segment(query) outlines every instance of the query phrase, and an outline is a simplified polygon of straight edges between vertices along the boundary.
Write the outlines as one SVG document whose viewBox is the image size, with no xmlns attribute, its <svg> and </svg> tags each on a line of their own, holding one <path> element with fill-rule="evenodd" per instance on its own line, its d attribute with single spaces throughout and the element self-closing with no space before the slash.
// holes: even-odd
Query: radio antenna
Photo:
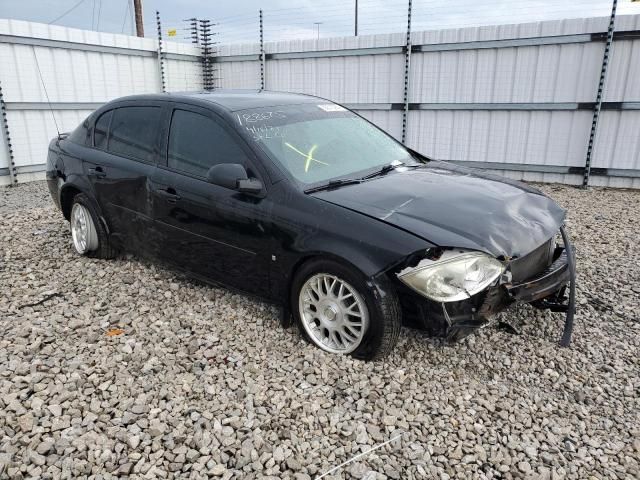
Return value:
<svg viewBox="0 0 640 480">
<path fill-rule="evenodd" d="M 42 84 L 47 101 L 59 138 L 60 136 L 60 131 L 56 119 L 52 105 L 50 101 L 49 97 L 43 77 L 41 71 L 35 50 L 35 46 L 32 47 L 35 61 L 41 83 Z"/>
</svg>

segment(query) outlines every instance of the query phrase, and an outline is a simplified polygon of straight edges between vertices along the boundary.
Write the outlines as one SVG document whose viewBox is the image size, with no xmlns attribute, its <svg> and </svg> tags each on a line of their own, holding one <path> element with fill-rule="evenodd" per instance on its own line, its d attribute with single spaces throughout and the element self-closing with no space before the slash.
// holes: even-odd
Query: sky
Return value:
<svg viewBox="0 0 640 480">
<path fill-rule="evenodd" d="M 234 0 L 143 0 L 145 36 L 156 36 L 155 10 L 160 11 L 164 34 L 176 28 L 176 40 L 188 41 L 185 19 L 193 17 L 210 19 L 217 23 L 215 30 L 221 43 L 256 42 L 258 35 L 258 10 L 263 9 L 265 40 L 328 37 L 354 34 L 355 0 Z M 420 30 L 521 22 L 561 18 L 572 18 L 588 16 L 605 16 L 610 14 L 612 0 L 413 0 L 412 31 Z M 0 0 L 0 18 L 9 18 L 117 33 L 134 33 L 131 0 Z M 359 34 L 368 34 L 406 31 L 406 14 L 407 0 L 359 0 L 358 12 Z M 618 14 L 640 13 L 640 2 L 634 4 L 629 0 L 619 0 Z"/>
</svg>

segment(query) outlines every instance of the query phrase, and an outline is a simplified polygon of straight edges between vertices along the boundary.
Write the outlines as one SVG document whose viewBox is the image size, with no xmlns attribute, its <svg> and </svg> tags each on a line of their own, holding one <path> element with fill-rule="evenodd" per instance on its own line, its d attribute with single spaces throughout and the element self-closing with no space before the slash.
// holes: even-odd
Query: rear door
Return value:
<svg viewBox="0 0 640 480">
<path fill-rule="evenodd" d="M 225 121 L 209 110 L 187 105 L 176 105 L 172 110 L 165 160 L 158 167 L 153 179 L 153 195 L 154 219 L 166 245 L 164 252 L 166 259 L 191 272 L 239 289 L 261 295 L 267 294 L 269 290 L 268 268 L 270 259 L 270 220 L 271 203 L 267 195 L 248 195 L 207 182 L 206 175 L 209 168 L 217 163 L 239 163 L 245 166 L 250 177 L 260 177 L 251 152 L 236 133 L 227 126 Z"/>
<path fill-rule="evenodd" d="M 127 248 L 146 253 L 149 233 L 152 226 L 149 183 L 159 158 L 162 124 L 163 106 L 162 102 L 142 101 L 122 105 L 103 113 L 96 121 L 93 137 L 93 145 L 96 151 L 89 161 L 85 162 L 85 172 L 93 185 L 96 198 L 100 204 L 115 239 L 125 243 Z"/>
</svg>

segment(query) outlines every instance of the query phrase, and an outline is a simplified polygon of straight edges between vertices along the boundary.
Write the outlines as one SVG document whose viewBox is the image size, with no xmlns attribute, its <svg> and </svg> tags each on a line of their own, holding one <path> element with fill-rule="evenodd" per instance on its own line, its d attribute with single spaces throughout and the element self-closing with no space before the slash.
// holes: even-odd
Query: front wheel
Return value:
<svg viewBox="0 0 640 480">
<path fill-rule="evenodd" d="M 365 360 L 383 357 L 393 349 L 399 334 L 401 322 L 398 300 L 392 288 L 386 285 L 377 285 L 378 289 L 368 288 L 362 274 L 337 262 L 326 260 L 315 260 L 304 265 L 296 275 L 293 284 L 292 311 L 304 337 L 320 348 L 330 353 L 347 354 Z M 384 294 L 380 294 L 380 287 L 384 288 Z"/>
</svg>

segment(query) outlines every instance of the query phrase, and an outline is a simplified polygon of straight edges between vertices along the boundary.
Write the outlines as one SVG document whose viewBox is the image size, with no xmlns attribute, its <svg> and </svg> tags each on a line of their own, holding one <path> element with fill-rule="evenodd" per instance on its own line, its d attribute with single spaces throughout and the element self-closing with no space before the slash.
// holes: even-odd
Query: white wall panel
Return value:
<svg viewBox="0 0 640 480">
<path fill-rule="evenodd" d="M 603 42 L 419 52 L 412 53 L 409 101 L 413 103 L 570 103 L 594 102 L 604 48 Z M 592 115 L 590 110 L 539 110 L 529 111 L 507 110 L 423 110 L 409 112 L 407 144 L 438 158 L 460 160 L 579 167 L 584 165 Z M 266 88 L 319 95 L 342 103 L 402 103 L 404 54 L 267 60 Z M 453 43 L 560 35 L 588 34 L 606 31 L 608 18 L 591 18 L 455 29 L 412 33 L 413 44 Z M 593 160 L 593 167 L 640 169 L 639 111 L 617 112 L 604 111 L 602 115 Z M 604 101 L 640 101 L 640 82 L 634 81 L 640 74 L 640 41 L 615 41 Z M 266 51 L 272 53 L 299 52 L 380 46 L 403 45 L 402 35 L 314 39 L 267 43 Z M 361 110 L 361 114 L 397 137 L 401 135 L 401 112 L 384 110 Z M 514 175 L 524 178 L 579 183 L 580 175 L 521 172 Z M 627 16 L 618 18 L 617 31 L 640 29 L 640 18 Z M 238 82 L 225 82 L 224 86 L 245 86 L 248 82 L 245 76 Z M 258 52 L 245 45 L 241 52 Z M 617 184 L 635 183 L 624 180 Z M 224 68 L 233 72 L 231 65 Z"/>
<path fill-rule="evenodd" d="M 17 167 L 37 167 L 45 163 L 49 141 L 57 134 L 51 111 L 46 106 L 47 98 L 54 103 L 102 103 L 127 95 L 160 92 L 161 86 L 158 60 L 156 55 L 157 43 L 154 39 L 96 32 L 10 20 L 0 20 L 0 34 L 25 38 L 36 45 L 26 45 L 14 42 L 0 43 L 0 76 L 5 100 L 9 108 L 7 117 Z M 198 58 L 200 51 L 192 45 L 163 42 L 165 53 L 194 56 L 178 60 L 165 59 L 165 76 L 167 91 L 202 90 L 201 65 Z M 92 110 L 55 109 L 54 114 L 61 132 L 73 130 Z M 0 142 L 0 170 L 8 167 L 6 146 Z M 10 107 L 17 103 L 40 105 L 26 110 L 17 110 Z M 78 43 L 72 44 L 49 43 L 37 45 L 50 40 Z M 8 178 L 5 174 L 0 178 L 4 184 Z M 122 49 L 107 51 L 102 47 Z M 80 48 L 93 48 L 97 51 L 87 51 Z"/>
<path fill-rule="evenodd" d="M 268 89 L 311 94 L 326 98 L 342 103 L 371 103 L 402 102 L 404 59 L 402 55 L 366 55 L 358 56 L 271 60 L 266 62 L 266 85 Z"/>
<path fill-rule="evenodd" d="M 640 41 L 626 41 L 614 42 L 613 47 L 613 52 L 610 63 L 604 99 L 606 101 L 621 101 L 640 100 Z"/>
<path fill-rule="evenodd" d="M 133 49 L 155 51 L 157 47 L 156 40 L 149 38 L 141 38 L 132 36 L 88 30 L 84 30 L 24 21 L 8 19 L 0 19 L 0 33 L 10 35 L 65 41 Z"/>
<path fill-rule="evenodd" d="M 57 136 L 56 127 L 50 110 L 27 110 L 25 111 L 8 111 L 8 120 L 11 127 L 11 136 L 16 166 L 20 167 L 32 165 L 40 165 L 46 162 L 48 146 L 51 139 Z M 54 111 L 56 121 L 61 132 L 67 132 L 74 129 L 90 114 L 91 110 Z"/>
<path fill-rule="evenodd" d="M 551 45 L 417 53 L 412 54 L 411 89 L 410 101 L 421 103 L 518 103 L 541 102 L 587 102 L 594 101 L 604 47 L 602 43 Z"/>
<path fill-rule="evenodd" d="M 566 166 L 583 166 L 591 121 L 591 113 L 587 111 L 505 111 L 423 110 L 425 111 L 409 111 L 407 145 L 420 152 L 438 159 L 452 160 Z"/>
<path fill-rule="evenodd" d="M 563 44 L 477 48 L 412 53 L 409 92 L 410 103 L 464 104 L 456 109 L 410 110 L 408 118 L 407 144 L 426 154 L 443 159 L 541 165 L 583 167 L 592 116 L 591 110 L 523 110 L 523 106 L 500 110 L 476 104 L 569 104 L 595 101 L 604 45 L 602 41 Z M 120 47 L 127 51 L 86 51 L 60 46 L 34 46 L 0 42 L 0 77 L 7 102 L 46 102 L 46 96 L 36 68 L 35 51 L 51 102 L 104 102 L 123 95 L 161 91 L 155 40 L 0 19 L 0 34 L 83 43 L 100 47 Z M 402 135 L 402 110 L 389 110 L 389 105 L 403 103 L 404 53 L 394 53 L 293 58 L 269 58 L 265 64 L 266 89 L 313 94 L 346 104 L 369 104 L 358 112 L 397 138 Z M 445 44 L 605 32 L 609 18 L 591 18 L 486 26 L 411 33 L 413 45 Z M 593 159 L 593 167 L 640 170 L 640 110 L 602 111 Z M 55 133 L 49 111 L 9 111 L 9 120 L 18 166 L 37 165 L 44 163 L 48 141 Z M 640 39 L 615 41 L 604 98 L 605 102 L 640 102 Z M 266 42 L 267 54 L 404 46 L 404 33 Z M 164 42 L 166 53 L 194 56 L 165 60 L 165 83 L 168 91 L 201 90 L 202 80 L 199 49 L 187 43 Z M 216 63 L 219 86 L 226 88 L 260 88 L 260 61 L 247 59 Z M 500 171 L 512 178 L 580 183 L 580 175 L 549 173 Z M 258 43 L 219 45 L 218 56 L 258 55 Z M 62 130 L 71 130 L 89 111 L 55 111 Z M 591 184 L 638 187 L 639 179 L 593 176 Z M 619 16 L 616 31 L 640 30 L 640 16 Z M 6 149 L 0 145 L 0 168 L 6 168 Z"/>
<path fill-rule="evenodd" d="M 592 166 L 603 168 L 636 169 L 640 168 L 640 111 L 603 111 L 601 114 Z"/>
<path fill-rule="evenodd" d="M 583 175 L 534 172 L 529 172 L 506 170 L 494 170 L 486 169 L 487 172 L 497 175 L 501 175 L 514 180 L 519 180 L 531 182 L 548 183 L 559 183 L 571 185 L 582 185 Z M 592 175 L 589 182 L 590 186 L 599 187 L 624 188 L 640 188 L 640 178 L 622 177 Z"/>
<path fill-rule="evenodd" d="M 285 53 L 292 52 L 313 51 L 336 50 L 396 46 L 404 45 L 405 39 L 405 34 L 401 33 L 386 34 L 364 35 L 356 37 L 352 36 L 315 39 L 306 39 L 269 42 L 265 43 L 265 51 L 268 53 Z"/>
<path fill-rule="evenodd" d="M 401 139 L 402 130 L 401 125 L 402 119 L 402 115 L 400 111 L 362 110 L 356 112 L 379 127 L 384 130 L 398 140 Z"/>
<path fill-rule="evenodd" d="M 203 90 L 202 71 L 202 67 L 200 62 L 169 59 L 164 61 L 165 69 L 166 90 L 170 92 L 199 91 Z"/>
<path fill-rule="evenodd" d="M 218 85 L 223 88 L 236 88 L 260 89 L 260 63 L 257 61 L 245 61 L 243 62 L 220 62 L 215 65 L 218 71 L 219 81 Z"/>
<path fill-rule="evenodd" d="M 219 56 L 252 55 L 259 54 L 260 52 L 259 44 L 255 43 L 247 43 L 243 44 L 237 43 L 238 44 L 220 45 L 218 46 L 217 51 Z"/>
</svg>

